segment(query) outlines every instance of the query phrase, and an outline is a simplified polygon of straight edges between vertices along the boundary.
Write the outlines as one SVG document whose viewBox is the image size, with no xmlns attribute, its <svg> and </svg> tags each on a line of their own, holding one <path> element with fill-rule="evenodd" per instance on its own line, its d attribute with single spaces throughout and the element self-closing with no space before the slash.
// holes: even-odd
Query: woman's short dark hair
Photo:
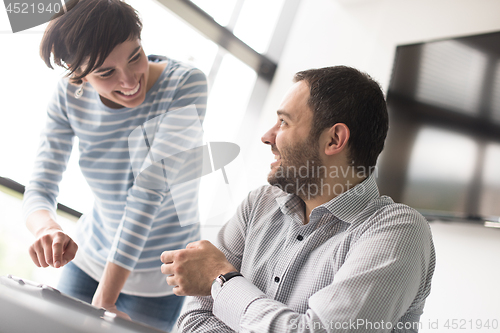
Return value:
<svg viewBox="0 0 500 333">
<path fill-rule="evenodd" d="M 83 77 L 102 65 L 107 57 L 116 46 L 132 38 L 140 38 L 142 24 L 138 13 L 131 6 L 120 0 L 71 0 L 66 3 L 66 8 L 55 15 L 45 31 L 40 47 L 40 55 L 49 68 L 53 68 L 51 61 L 51 53 L 55 64 L 67 69 L 72 83 L 81 84 Z M 84 70 L 80 67 L 85 64 Z"/>
<path fill-rule="evenodd" d="M 308 84 L 310 91 L 308 104 L 313 112 L 312 128 L 310 135 L 316 142 L 324 130 L 331 127 L 337 123 L 343 123 L 347 125 L 350 131 L 350 138 L 348 142 L 349 154 L 353 166 L 370 170 L 376 163 L 377 159 L 383 148 L 388 129 L 388 114 L 385 100 L 379 84 L 368 75 L 350 67 L 342 66 L 336 66 L 297 72 L 294 77 L 295 83 L 304 80 Z"/>
</svg>

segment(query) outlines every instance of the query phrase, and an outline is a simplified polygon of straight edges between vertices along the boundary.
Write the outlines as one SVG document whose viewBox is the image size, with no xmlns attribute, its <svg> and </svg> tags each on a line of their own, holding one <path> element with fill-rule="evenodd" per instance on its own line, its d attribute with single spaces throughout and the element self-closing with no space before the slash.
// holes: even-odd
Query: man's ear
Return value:
<svg viewBox="0 0 500 333">
<path fill-rule="evenodd" d="M 334 155 L 339 153 L 343 151 L 348 146 L 348 142 L 350 137 L 350 131 L 347 125 L 343 123 L 337 123 L 323 133 L 325 136 L 325 140 L 322 142 L 325 142 L 325 155 Z"/>
</svg>

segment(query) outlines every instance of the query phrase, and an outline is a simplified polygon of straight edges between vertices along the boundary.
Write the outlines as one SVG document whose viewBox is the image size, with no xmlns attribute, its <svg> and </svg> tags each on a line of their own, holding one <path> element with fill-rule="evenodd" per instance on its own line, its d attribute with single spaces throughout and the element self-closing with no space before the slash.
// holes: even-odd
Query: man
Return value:
<svg viewBox="0 0 500 333">
<path fill-rule="evenodd" d="M 218 248 L 205 240 L 189 244 L 185 250 L 162 252 L 162 271 L 176 294 L 198 296 L 191 299 L 186 311 L 178 321 L 182 332 L 301 332 L 306 331 L 341 332 L 358 331 L 405 332 L 418 330 L 425 299 L 428 295 L 435 262 L 433 243 L 427 222 L 418 212 L 385 196 L 380 196 L 375 181 L 375 163 L 383 147 L 388 127 L 388 118 L 385 101 L 379 85 L 368 76 L 352 68 L 339 66 L 305 71 L 295 74 L 295 83 L 285 96 L 277 112 L 277 123 L 263 136 L 262 141 L 270 146 L 276 158 L 268 178 L 270 184 L 253 191 L 239 207 L 236 214 L 221 230 L 218 236 Z"/>
</svg>

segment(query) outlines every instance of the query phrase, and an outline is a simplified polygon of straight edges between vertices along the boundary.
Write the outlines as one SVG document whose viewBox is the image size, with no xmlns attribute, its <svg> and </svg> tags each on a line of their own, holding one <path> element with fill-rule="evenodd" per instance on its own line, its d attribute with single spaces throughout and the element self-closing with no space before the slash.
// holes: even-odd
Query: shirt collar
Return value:
<svg viewBox="0 0 500 333">
<path fill-rule="evenodd" d="M 380 196 L 378 187 L 375 181 L 375 174 L 372 174 L 363 181 L 347 191 L 327 202 L 313 209 L 313 213 L 319 210 L 328 210 L 332 215 L 345 222 L 351 224 L 355 219 L 366 207 L 370 201 L 376 199 Z M 284 193 L 275 199 L 283 213 L 288 215 L 294 212 L 298 209 L 303 209 L 302 201 L 297 195 Z"/>
<path fill-rule="evenodd" d="M 282 192 L 284 193 L 280 196 L 276 198 L 276 202 L 277 202 L 283 214 L 289 215 L 299 210 L 303 209 L 303 203 L 302 199 L 294 194 L 287 194 L 286 192 Z"/>
<path fill-rule="evenodd" d="M 375 174 L 372 174 L 362 182 L 326 203 L 315 208 L 324 207 L 331 213 L 338 218 L 343 221 L 351 224 L 360 213 L 365 209 L 369 202 L 380 197 L 378 187 L 375 181 Z"/>
</svg>

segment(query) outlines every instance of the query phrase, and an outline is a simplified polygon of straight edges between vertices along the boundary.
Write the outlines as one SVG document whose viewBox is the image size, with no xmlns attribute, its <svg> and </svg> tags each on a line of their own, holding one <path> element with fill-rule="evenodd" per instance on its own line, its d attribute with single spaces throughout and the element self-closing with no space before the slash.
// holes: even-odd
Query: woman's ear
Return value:
<svg viewBox="0 0 500 333">
<path fill-rule="evenodd" d="M 74 76 L 77 75 L 81 74 L 82 72 L 81 68 L 80 67 L 78 68 L 74 71 L 72 75 Z M 85 78 L 87 77 L 84 77 L 80 79 L 81 81 L 85 83 L 85 82 L 89 81 Z M 71 68 L 71 67 L 68 63 L 69 68 Z"/>
<path fill-rule="evenodd" d="M 350 137 L 350 131 L 347 125 L 343 123 L 337 123 L 325 131 L 324 136 L 325 134 L 325 155 L 332 155 L 337 154 L 344 150 L 348 146 L 348 142 Z"/>
</svg>

